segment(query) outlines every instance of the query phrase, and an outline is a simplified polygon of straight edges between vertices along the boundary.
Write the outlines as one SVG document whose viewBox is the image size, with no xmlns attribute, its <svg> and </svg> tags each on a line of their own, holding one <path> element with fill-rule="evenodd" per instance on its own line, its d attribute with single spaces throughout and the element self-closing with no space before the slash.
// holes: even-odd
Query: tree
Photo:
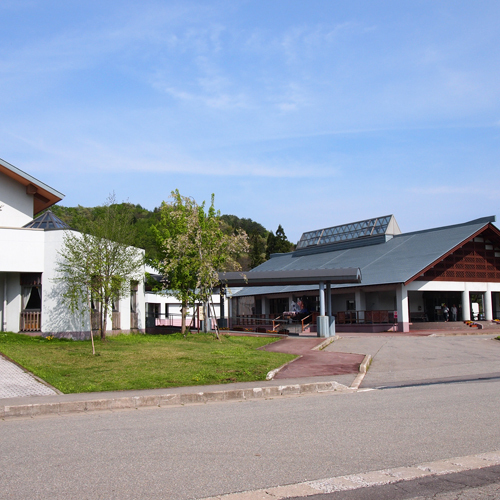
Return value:
<svg viewBox="0 0 500 500">
<path fill-rule="evenodd" d="M 292 247 L 292 243 L 288 240 L 285 234 L 284 230 L 280 224 L 276 232 L 275 239 L 275 253 L 286 253 L 290 251 Z"/>
<path fill-rule="evenodd" d="M 163 202 L 161 207 L 160 223 L 154 228 L 157 244 L 157 253 L 158 257 L 150 260 L 151 265 L 165 277 L 160 288 L 167 289 L 182 302 L 182 334 L 186 333 L 186 323 L 187 307 L 198 302 L 207 303 L 215 286 L 219 283 L 218 272 L 226 270 L 239 270 L 240 266 L 236 260 L 239 253 L 248 251 L 247 235 L 243 230 L 233 234 L 226 234 L 222 231 L 220 212 L 214 209 L 214 194 L 210 206 L 205 212 L 205 201 L 199 206 L 193 198 L 183 196 L 176 190 L 171 193 L 172 203 Z"/>
<path fill-rule="evenodd" d="M 93 210 L 92 215 L 84 221 L 80 221 L 81 233 L 66 231 L 57 266 L 58 280 L 63 286 L 62 295 L 72 312 L 89 313 L 92 341 L 92 304 L 98 306 L 100 338 L 104 341 L 106 337 L 107 319 L 111 311 L 113 301 L 119 297 L 129 296 L 130 290 L 130 282 L 142 279 L 144 261 L 142 251 L 129 245 L 133 238 L 132 214 L 128 204 L 116 204 L 114 195 L 110 195 L 105 204 Z"/>
<path fill-rule="evenodd" d="M 272 231 L 269 232 L 267 240 L 266 251 L 266 259 L 270 258 L 271 254 L 276 253 L 286 253 L 292 250 L 293 245 L 288 240 L 285 234 L 284 230 L 280 224 L 276 232 L 276 236 Z"/>
</svg>

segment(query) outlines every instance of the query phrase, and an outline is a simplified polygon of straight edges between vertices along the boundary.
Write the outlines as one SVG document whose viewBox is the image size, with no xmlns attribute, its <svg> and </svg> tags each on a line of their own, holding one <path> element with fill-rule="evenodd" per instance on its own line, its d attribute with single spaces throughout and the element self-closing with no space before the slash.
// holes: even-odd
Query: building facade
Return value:
<svg viewBox="0 0 500 500">
<path fill-rule="evenodd" d="M 316 285 L 272 286 L 244 286 L 235 292 L 232 306 L 233 322 L 238 322 L 238 316 L 280 317 L 293 311 L 299 302 L 307 312 L 319 314 L 323 287 L 326 294 L 326 314 L 335 316 L 337 331 L 357 329 L 367 331 L 397 330 L 407 333 L 416 323 L 429 322 L 479 320 L 489 321 L 500 318 L 500 230 L 494 225 L 495 217 L 486 217 L 459 224 L 406 233 L 401 232 L 394 216 L 391 215 L 304 233 L 294 253 L 272 255 L 271 259 L 246 274 L 248 285 L 252 284 L 252 273 L 300 272 L 311 271 L 328 273 L 335 269 L 360 268 L 362 280 L 358 283 L 331 284 L 325 279 Z"/>
<path fill-rule="evenodd" d="M 60 284 L 56 279 L 57 262 L 62 248 L 65 232 L 70 230 L 67 226 L 48 212 L 35 220 L 33 216 L 63 199 L 64 195 L 5 161 L 0 161 L 0 330 L 79 339 L 89 338 L 90 332 L 90 320 L 87 315 L 72 314 L 62 298 Z M 145 311 L 144 284 L 142 280 L 131 285 L 131 295 L 117 300 L 108 322 L 109 333 L 145 330 Z"/>
</svg>

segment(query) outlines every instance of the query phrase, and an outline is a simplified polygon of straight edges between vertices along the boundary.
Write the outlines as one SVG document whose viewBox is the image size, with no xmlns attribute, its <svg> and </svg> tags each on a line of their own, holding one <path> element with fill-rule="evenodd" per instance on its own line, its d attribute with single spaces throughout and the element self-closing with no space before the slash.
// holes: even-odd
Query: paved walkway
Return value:
<svg viewBox="0 0 500 500">
<path fill-rule="evenodd" d="M 364 354 L 344 352 L 338 352 L 322 350 L 312 350 L 326 340 L 323 338 L 287 338 L 277 342 L 266 346 L 266 350 L 273 352 L 280 352 L 300 355 L 301 357 L 288 364 L 275 375 L 274 379 L 284 379 L 305 377 L 326 376 L 334 376 L 358 373 L 359 367 L 364 358 Z"/>
<path fill-rule="evenodd" d="M 0 356 L 0 398 L 8 398 L 30 396 L 45 396 L 58 394 L 55 391 L 37 380 L 32 374 L 26 372 L 15 364 Z"/>
<path fill-rule="evenodd" d="M 450 335 L 404 336 L 400 335 L 386 336 L 373 335 L 355 336 L 346 334 L 328 346 L 325 350 L 338 352 L 370 354 L 373 359 L 369 370 L 361 385 L 362 388 L 419 383 L 419 384 L 435 380 L 475 378 L 485 376 L 500 376 L 500 342 L 494 339 L 499 334 L 495 331 L 487 334 L 477 335 Z"/>
</svg>

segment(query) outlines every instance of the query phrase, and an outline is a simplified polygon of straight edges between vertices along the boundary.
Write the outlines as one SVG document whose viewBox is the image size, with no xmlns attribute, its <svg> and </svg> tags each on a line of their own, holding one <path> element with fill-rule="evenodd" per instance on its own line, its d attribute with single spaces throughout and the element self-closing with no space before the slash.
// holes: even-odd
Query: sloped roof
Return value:
<svg viewBox="0 0 500 500">
<path fill-rule="evenodd" d="M 377 244 L 347 247 L 340 245 L 324 246 L 321 252 L 316 248 L 307 253 L 304 249 L 286 254 L 276 254 L 269 260 L 247 273 L 268 271 L 334 269 L 353 267 L 360 267 L 362 277 L 361 286 L 406 283 L 418 276 L 427 268 L 467 240 L 474 236 L 495 220 L 495 216 L 473 220 L 465 223 L 396 235 L 386 241 L 381 241 Z M 245 288 L 236 295 L 253 295 L 313 290 L 317 290 L 317 286 L 288 286 L 286 287 L 271 287 Z M 332 288 L 342 288 L 356 286 L 351 284 L 332 284 Z"/>
<path fill-rule="evenodd" d="M 0 158 L 0 172 L 6 175 L 26 187 L 27 193 L 34 195 L 34 202 L 33 213 L 36 214 L 48 208 L 63 199 L 64 195 L 42 182 Z"/>
<path fill-rule="evenodd" d="M 56 216 L 50 211 L 47 211 L 24 226 L 24 228 L 34 228 L 47 230 L 62 229 L 71 229 L 68 225 Z"/>
</svg>

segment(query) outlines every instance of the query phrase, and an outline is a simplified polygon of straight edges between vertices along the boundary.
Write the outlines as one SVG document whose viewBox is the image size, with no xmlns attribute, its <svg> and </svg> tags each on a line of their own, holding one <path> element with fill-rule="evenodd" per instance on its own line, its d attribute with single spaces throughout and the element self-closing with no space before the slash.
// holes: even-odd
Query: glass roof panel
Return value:
<svg viewBox="0 0 500 500">
<path fill-rule="evenodd" d="M 346 241 L 364 237 L 374 236 L 386 233 L 392 216 L 385 216 L 327 228 L 304 233 L 303 234 L 297 246 L 297 249 L 304 248 L 314 245 L 322 245 L 338 241 Z"/>
<path fill-rule="evenodd" d="M 50 229 L 71 229 L 68 225 L 56 216 L 49 210 L 41 215 L 24 226 L 22 227 L 29 228 L 35 228 L 47 230 Z"/>
</svg>

